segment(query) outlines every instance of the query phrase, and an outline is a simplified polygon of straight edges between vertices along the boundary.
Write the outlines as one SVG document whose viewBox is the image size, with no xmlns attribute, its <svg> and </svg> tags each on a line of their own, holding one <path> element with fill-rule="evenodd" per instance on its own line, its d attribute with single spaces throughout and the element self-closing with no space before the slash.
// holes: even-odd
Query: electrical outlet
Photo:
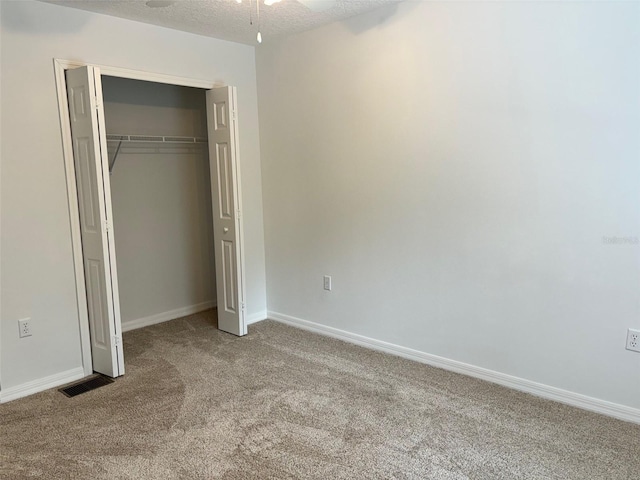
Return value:
<svg viewBox="0 0 640 480">
<path fill-rule="evenodd" d="M 640 330 L 628 329 L 627 340 L 626 345 L 626 349 L 633 351 L 640 352 Z"/>
<path fill-rule="evenodd" d="M 331 291 L 332 287 L 331 282 L 331 276 L 325 275 L 323 278 L 324 284 L 323 282 L 324 288 L 324 290 Z"/>
<path fill-rule="evenodd" d="M 19 320 L 19 337 L 22 338 L 27 337 L 32 335 L 30 325 L 30 318 L 26 318 L 26 319 Z"/>
</svg>

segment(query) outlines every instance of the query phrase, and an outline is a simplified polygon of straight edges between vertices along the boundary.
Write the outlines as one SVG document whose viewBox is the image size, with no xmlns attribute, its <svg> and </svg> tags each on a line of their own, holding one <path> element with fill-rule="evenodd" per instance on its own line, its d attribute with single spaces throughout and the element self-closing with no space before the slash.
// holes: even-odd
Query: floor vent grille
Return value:
<svg viewBox="0 0 640 480">
<path fill-rule="evenodd" d="M 113 379 L 100 375 L 77 383 L 63 388 L 59 389 L 59 391 L 68 397 L 73 397 L 109 384 L 113 383 Z"/>
</svg>

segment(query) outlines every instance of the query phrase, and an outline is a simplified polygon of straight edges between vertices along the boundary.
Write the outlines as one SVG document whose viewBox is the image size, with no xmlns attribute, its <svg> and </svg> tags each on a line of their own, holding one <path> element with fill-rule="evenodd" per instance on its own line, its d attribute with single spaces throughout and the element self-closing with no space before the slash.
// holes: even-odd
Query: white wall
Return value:
<svg viewBox="0 0 640 480">
<path fill-rule="evenodd" d="M 208 150 L 205 143 L 198 146 L 174 144 L 161 145 L 148 143 L 130 144 L 125 142 L 121 146 L 110 177 L 121 315 L 124 329 L 130 322 L 164 314 L 169 319 L 181 315 L 170 312 L 207 308 L 216 300 L 211 197 Z M 107 134 L 165 135 L 172 136 L 207 137 L 205 90 L 104 76 L 102 81 L 106 127 Z M 114 157 L 118 142 L 109 142 L 110 158 Z"/>
<path fill-rule="evenodd" d="M 412 2 L 261 46 L 256 52 L 258 80 L 269 311 L 302 319 L 633 408 L 640 408 L 640 355 L 624 350 L 627 327 L 640 327 L 640 245 L 603 243 L 603 236 L 640 237 L 640 4 L 634 2 Z M 333 292 L 322 291 L 322 274 L 333 274 Z"/>
<path fill-rule="evenodd" d="M 238 87 L 241 166 L 242 170 L 245 239 L 248 285 L 248 314 L 260 314 L 265 308 L 262 202 L 254 52 L 252 47 L 179 32 L 163 28 L 37 2 L 3 2 L 1 7 L 1 112 L 2 118 L 1 147 L 2 175 L 0 187 L 1 219 L 1 353 L 2 359 L 0 376 L 3 392 L 20 385 L 76 369 L 81 365 L 79 332 L 68 208 L 53 66 L 53 58 L 60 58 L 228 83 Z M 17 319 L 31 316 L 33 337 L 18 340 Z"/>
</svg>

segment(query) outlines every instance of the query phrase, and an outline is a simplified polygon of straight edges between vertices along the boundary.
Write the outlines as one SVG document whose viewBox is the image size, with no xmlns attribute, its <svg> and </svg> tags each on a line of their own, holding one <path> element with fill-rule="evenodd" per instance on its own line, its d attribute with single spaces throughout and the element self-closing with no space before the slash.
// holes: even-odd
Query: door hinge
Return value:
<svg viewBox="0 0 640 480">
<path fill-rule="evenodd" d="M 117 347 L 121 346 L 121 337 L 116 335 L 114 335 L 110 338 L 112 338 L 112 345 L 113 347 Z"/>
<path fill-rule="evenodd" d="M 236 110 L 232 110 L 232 116 L 233 120 L 237 120 L 237 114 Z"/>
<path fill-rule="evenodd" d="M 242 302 L 241 305 L 241 310 L 244 311 L 246 310 L 246 306 L 244 302 Z"/>
<path fill-rule="evenodd" d="M 109 222 L 110 221 L 105 221 L 105 230 L 108 232 L 112 231 L 111 230 L 111 226 Z"/>
</svg>

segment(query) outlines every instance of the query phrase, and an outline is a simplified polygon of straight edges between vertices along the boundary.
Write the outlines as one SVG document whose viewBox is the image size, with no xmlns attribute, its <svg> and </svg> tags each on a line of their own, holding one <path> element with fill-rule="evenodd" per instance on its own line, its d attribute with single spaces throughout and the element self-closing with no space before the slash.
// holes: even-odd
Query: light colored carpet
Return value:
<svg viewBox="0 0 640 480">
<path fill-rule="evenodd" d="M 0 406 L 0 477 L 4 479 L 39 478 L 54 479 L 578 479 L 640 479 L 640 426 L 575 409 L 480 381 L 365 349 L 269 321 L 251 326 L 248 337 L 238 338 L 215 330 L 215 310 L 124 334 L 127 375 L 106 387 L 69 399 L 54 389 Z"/>
</svg>

